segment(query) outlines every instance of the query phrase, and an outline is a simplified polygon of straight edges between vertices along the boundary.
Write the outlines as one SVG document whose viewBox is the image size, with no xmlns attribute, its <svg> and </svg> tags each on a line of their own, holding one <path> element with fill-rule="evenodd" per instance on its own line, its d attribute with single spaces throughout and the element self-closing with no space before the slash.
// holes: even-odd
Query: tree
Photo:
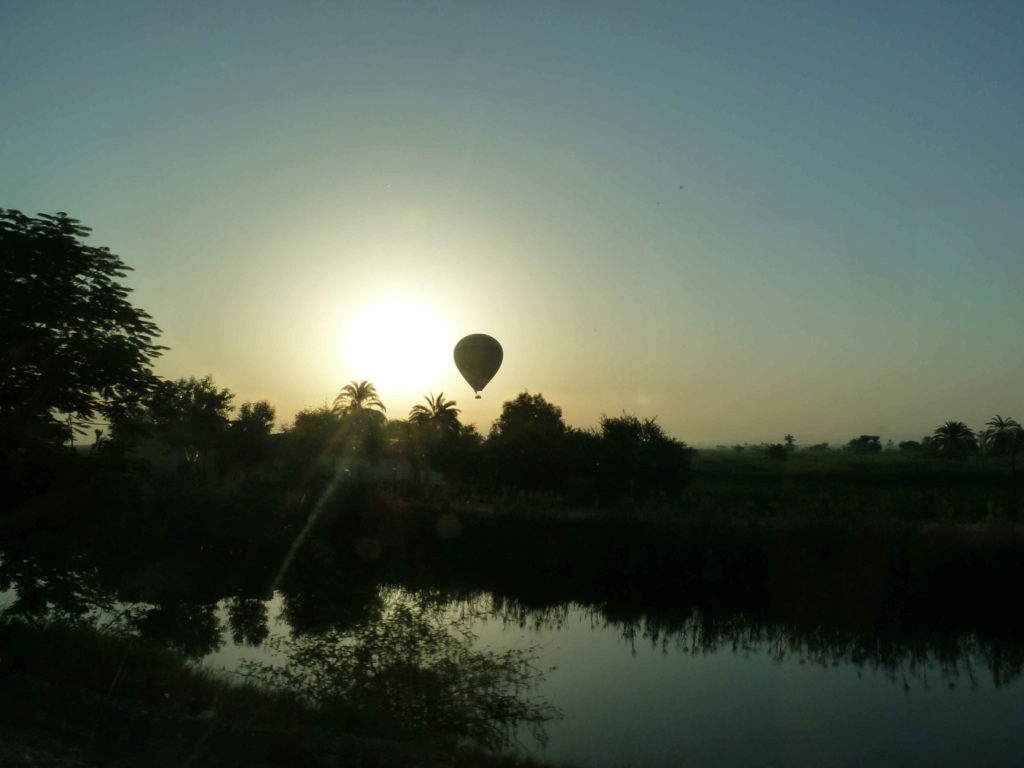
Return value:
<svg viewBox="0 0 1024 768">
<path fill-rule="evenodd" d="M 561 408 L 550 403 L 540 394 L 532 395 L 525 390 L 513 400 L 503 403 L 502 412 L 492 426 L 486 447 L 491 464 L 491 476 L 504 485 L 527 490 L 555 490 L 566 481 L 564 446 L 566 431 Z"/>
<path fill-rule="evenodd" d="M 63 212 L 31 218 L 15 210 L 0 209 L 0 432 L 10 451 L 21 452 L 31 443 L 58 444 L 68 441 L 76 432 L 82 433 L 98 419 L 107 420 L 128 409 L 150 392 L 155 382 L 151 363 L 165 348 L 153 343 L 160 331 L 146 312 L 132 306 L 127 298 L 130 290 L 120 283 L 130 268 L 106 248 L 86 246 L 81 240 L 91 231 Z"/>
<path fill-rule="evenodd" d="M 313 444 L 318 451 L 323 448 L 338 429 L 340 422 L 340 417 L 331 409 L 325 406 L 318 408 L 307 408 L 296 413 L 292 427 L 285 433 L 291 437 Z"/>
<path fill-rule="evenodd" d="M 784 438 L 784 442 L 786 450 L 791 451 L 795 451 L 795 437 L 791 434 L 787 434 Z"/>
<path fill-rule="evenodd" d="M 1018 422 L 1011 418 L 1006 418 L 996 415 L 986 423 L 987 428 L 982 432 L 982 439 L 993 455 L 1000 456 L 1010 455 L 1011 461 L 1011 475 L 1015 474 L 1015 459 L 1017 451 L 1024 442 L 1024 430 Z"/>
<path fill-rule="evenodd" d="M 458 417 L 460 410 L 455 407 L 456 401 L 445 399 L 442 391 L 436 398 L 431 394 L 424 397 L 428 405 L 417 404 L 410 409 L 409 419 L 412 423 L 431 427 L 439 431 L 447 433 L 458 433 L 461 427 Z"/>
<path fill-rule="evenodd" d="M 477 482 L 481 474 L 483 458 L 481 448 L 484 439 L 473 424 L 462 426 L 458 433 L 447 434 L 441 433 L 444 438 L 442 449 L 431 459 L 435 468 L 444 473 L 449 485 L 458 486 L 468 483 Z"/>
<path fill-rule="evenodd" d="M 201 474 L 205 474 L 210 456 L 220 445 L 230 425 L 231 402 L 235 396 L 227 389 L 218 389 L 209 375 L 201 379 L 194 377 L 172 381 L 160 381 L 146 402 L 146 420 L 151 426 L 151 435 L 178 451 L 180 468 L 193 468 Z"/>
<path fill-rule="evenodd" d="M 875 435 L 862 435 L 857 438 L 852 439 L 848 442 L 847 446 L 850 451 L 859 454 L 873 454 L 880 453 L 882 449 L 879 436 Z"/>
<path fill-rule="evenodd" d="M 458 418 L 459 411 L 454 400 L 446 400 L 442 391 L 436 398 L 431 394 L 424 397 L 428 405 L 418 404 L 410 409 L 408 421 L 403 423 L 404 428 L 401 433 L 408 457 L 412 463 L 417 480 L 421 479 L 423 470 L 432 469 L 461 475 L 453 454 L 462 453 L 458 438 L 463 428 Z"/>
<path fill-rule="evenodd" d="M 245 402 L 240 406 L 237 418 L 231 422 L 228 431 L 230 458 L 244 466 L 259 462 L 267 457 L 271 433 L 273 429 L 276 412 L 273 406 L 266 400 L 254 402 Z"/>
<path fill-rule="evenodd" d="M 285 458 L 291 466 L 292 471 L 299 474 L 311 474 L 323 469 L 336 444 L 340 439 L 341 417 L 330 408 L 324 407 L 303 409 L 295 415 L 293 426 L 285 432 L 284 441 Z"/>
<path fill-rule="evenodd" d="M 566 428 L 562 418 L 561 408 L 546 401 L 542 394 L 531 395 L 525 390 L 513 400 L 503 403 L 502 412 L 492 426 L 491 433 L 500 436 L 508 436 L 527 430 L 536 430 L 552 433 L 564 433 Z"/>
<path fill-rule="evenodd" d="M 360 414 L 364 412 L 372 414 L 382 422 L 385 420 L 386 409 L 380 398 L 374 385 L 366 380 L 358 382 L 353 381 L 345 385 L 339 392 L 333 403 L 333 410 L 340 415 Z"/>
<path fill-rule="evenodd" d="M 267 436 L 272 432 L 276 412 L 273 406 L 266 400 L 254 402 L 244 402 L 239 409 L 239 415 L 232 424 L 232 429 L 242 433 Z"/>
<path fill-rule="evenodd" d="M 333 404 L 333 411 L 341 417 L 339 440 L 336 444 L 336 458 L 349 462 L 357 458 L 366 460 L 375 465 L 379 461 L 384 445 L 383 431 L 386 424 L 386 409 L 373 384 L 366 380 L 358 382 L 353 381 L 344 386 L 340 391 Z"/>
<path fill-rule="evenodd" d="M 680 491 L 688 479 L 689 462 L 693 451 L 682 442 L 667 436 L 653 418 L 641 419 L 634 415 L 624 413 L 618 417 L 603 416 L 601 420 L 601 436 L 605 484 L 620 496 L 640 501 L 659 493 L 671 493 Z"/>
<path fill-rule="evenodd" d="M 974 432 L 961 421 L 948 421 L 933 431 L 933 445 L 938 455 L 951 458 L 964 458 L 978 447 Z"/>
</svg>

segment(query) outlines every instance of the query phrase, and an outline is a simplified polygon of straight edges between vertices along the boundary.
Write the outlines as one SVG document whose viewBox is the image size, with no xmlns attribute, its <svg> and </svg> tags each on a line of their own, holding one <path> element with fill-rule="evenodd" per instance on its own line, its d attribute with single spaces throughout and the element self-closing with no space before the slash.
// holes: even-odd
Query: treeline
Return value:
<svg viewBox="0 0 1024 768">
<path fill-rule="evenodd" d="M 901 441 L 896 447 L 890 442 L 887 449 L 917 456 L 961 460 L 973 455 L 990 455 L 996 457 L 1009 457 L 1014 464 L 1016 455 L 1024 444 L 1024 431 L 1017 420 L 996 415 L 987 422 L 984 429 L 975 432 L 962 421 L 948 420 L 934 430 L 932 434 L 922 437 L 920 441 L 913 440 Z M 883 448 L 878 435 L 862 435 L 847 442 L 846 449 L 857 454 L 881 453 Z"/>
<path fill-rule="evenodd" d="M 506 403 L 485 437 L 472 425 L 462 425 L 456 403 L 440 394 L 428 396 L 403 419 L 390 418 L 372 382 L 352 382 L 341 389 L 332 406 L 300 410 L 292 425 L 274 433 L 275 408 L 267 401 L 245 402 L 234 412 L 234 395 L 208 377 L 160 381 L 151 393 L 114 417 L 108 433 L 98 432 L 92 452 L 135 464 L 136 468 L 184 483 L 233 486 L 266 481 L 298 489 L 335 478 L 352 483 L 385 485 L 407 495 L 454 493 L 461 497 L 485 495 L 548 494 L 573 502 L 629 505 L 678 496 L 688 480 L 693 450 L 665 433 L 655 419 L 626 414 L 602 418 L 596 429 L 579 429 L 566 425 L 560 408 L 538 394 L 523 392 Z"/>
<path fill-rule="evenodd" d="M 869 455 L 887 452 L 895 452 L 928 458 L 942 458 L 960 460 L 976 455 L 1001 458 L 1010 457 L 1011 467 L 1015 468 L 1016 455 L 1024 448 L 1024 428 L 1014 419 L 996 415 L 987 422 L 984 429 L 975 432 L 963 422 L 950 420 L 945 422 L 919 441 L 914 440 L 902 441 L 897 445 L 891 439 L 884 448 L 880 436 L 864 434 L 849 440 L 845 445 L 834 448 L 827 442 L 810 445 L 801 450 L 813 453 L 823 453 L 835 450 L 841 450 L 860 455 Z M 787 434 L 782 443 L 764 443 L 754 446 L 747 444 L 735 444 L 731 449 L 739 453 L 749 449 L 759 450 L 770 458 L 783 459 L 799 448 L 792 434 Z M 718 445 L 718 449 L 723 450 L 729 446 Z"/>
<path fill-rule="evenodd" d="M 233 394 L 206 377 L 167 381 L 155 376 L 151 365 L 164 349 L 157 342 L 160 330 L 146 312 L 132 305 L 122 279 L 130 268 L 107 249 L 85 245 L 89 229 L 64 213 L 31 217 L 10 209 L 0 209 L 0 480 L 17 507 L 52 506 L 86 488 L 146 474 L 163 482 L 172 477 L 181 485 L 231 490 L 265 483 L 287 486 L 300 496 L 311 483 L 330 477 L 364 482 L 389 480 L 411 493 L 436 485 L 488 494 L 548 493 L 590 502 L 632 503 L 677 493 L 685 484 L 691 451 L 684 444 L 666 435 L 655 421 L 625 414 L 604 419 L 596 430 L 568 428 L 558 407 L 526 391 L 507 404 L 486 437 L 459 422 L 455 402 L 430 396 L 405 419 L 390 419 L 372 384 L 354 381 L 342 389 L 332 407 L 305 409 L 281 435 L 272 433 L 276 410 L 266 401 L 242 403 L 235 413 Z M 87 457 L 74 447 L 92 432 L 94 441 Z"/>
<path fill-rule="evenodd" d="M 266 401 L 242 403 L 236 413 L 233 394 L 206 377 L 166 381 L 153 374 L 152 365 L 164 348 L 156 342 L 160 332 L 147 313 L 131 304 L 121 280 L 130 268 L 107 249 L 84 245 L 89 229 L 63 213 L 32 217 L 0 208 L 0 483 L 14 503 L 8 508 L 52 506 L 88 487 L 111 488 L 130 477 L 220 492 L 272 486 L 301 497 L 310 487 L 332 481 L 388 483 L 402 492 L 417 494 L 441 487 L 465 495 L 547 494 L 570 503 L 633 505 L 678 496 L 686 484 L 693 452 L 654 421 L 629 414 L 602 418 L 598 427 L 583 430 L 566 425 L 559 407 L 528 391 L 507 402 L 486 435 L 460 423 L 455 402 L 431 395 L 402 419 L 390 418 L 372 383 L 354 381 L 342 388 L 332 407 L 304 409 L 284 432 L 274 433 L 275 408 Z M 975 452 L 1010 456 L 1012 472 L 1024 433 L 1016 421 L 996 416 L 978 436 L 961 422 L 947 422 L 921 441 L 903 442 L 901 451 L 961 459 Z M 879 436 L 863 435 L 850 441 L 846 448 L 857 453 L 882 452 Z M 765 447 L 770 458 L 784 458 L 796 448 L 794 437 L 787 434 L 785 442 Z M 92 431 L 95 441 L 85 457 L 74 446 Z"/>
</svg>

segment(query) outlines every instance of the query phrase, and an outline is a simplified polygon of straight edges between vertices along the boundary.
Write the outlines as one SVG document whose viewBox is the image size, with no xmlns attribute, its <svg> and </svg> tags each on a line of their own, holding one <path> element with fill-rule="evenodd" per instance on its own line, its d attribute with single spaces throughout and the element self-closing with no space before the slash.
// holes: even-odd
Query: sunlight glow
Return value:
<svg viewBox="0 0 1024 768">
<path fill-rule="evenodd" d="M 383 395 L 414 395 L 427 391 L 436 385 L 452 365 L 452 337 L 446 322 L 434 311 L 425 305 L 405 300 L 391 300 L 367 306 L 349 323 L 344 336 L 344 354 L 350 379 L 372 381 Z"/>
</svg>

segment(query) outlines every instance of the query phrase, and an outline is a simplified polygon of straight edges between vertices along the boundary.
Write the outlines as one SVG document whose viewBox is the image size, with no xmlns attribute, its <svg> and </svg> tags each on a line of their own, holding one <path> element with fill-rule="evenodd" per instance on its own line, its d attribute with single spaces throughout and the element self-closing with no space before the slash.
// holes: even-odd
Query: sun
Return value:
<svg viewBox="0 0 1024 768">
<path fill-rule="evenodd" d="M 413 301 L 394 299 L 376 303 L 363 308 L 349 323 L 343 336 L 345 367 L 352 379 L 371 381 L 382 394 L 397 396 L 420 394 L 438 386 L 452 364 L 452 341 L 449 327 L 439 314 L 426 305 Z"/>
</svg>

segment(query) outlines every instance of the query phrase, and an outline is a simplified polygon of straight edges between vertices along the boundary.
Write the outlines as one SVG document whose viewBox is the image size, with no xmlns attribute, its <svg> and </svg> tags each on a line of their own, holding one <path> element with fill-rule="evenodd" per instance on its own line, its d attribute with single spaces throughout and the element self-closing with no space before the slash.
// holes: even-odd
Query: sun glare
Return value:
<svg viewBox="0 0 1024 768">
<path fill-rule="evenodd" d="M 438 384 L 452 364 L 451 333 L 441 317 L 428 307 L 411 301 L 392 300 L 367 306 L 350 322 L 344 338 L 344 356 L 351 379 L 372 381 L 383 395 L 411 395 L 437 388 Z"/>
</svg>

